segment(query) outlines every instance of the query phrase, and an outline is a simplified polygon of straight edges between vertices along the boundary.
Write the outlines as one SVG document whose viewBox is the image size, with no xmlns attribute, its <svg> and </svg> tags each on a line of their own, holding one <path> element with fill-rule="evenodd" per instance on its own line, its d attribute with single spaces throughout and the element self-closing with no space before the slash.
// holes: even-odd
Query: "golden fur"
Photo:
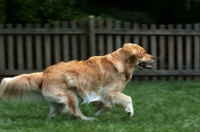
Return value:
<svg viewBox="0 0 200 132">
<path fill-rule="evenodd" d="M 43 97 L 48 103 L 50 107 L 50 111 L 48 117 L 54 117 L 60 113 L 66 107 L 70 113 L 74 116 L 80 119 L 85 120 L 94 120 L 97 118 L 91 117 L 87 117 L 82 114 L 79 108 L 79 96 L 83 101 L 83 103 L 88 103 L 92 102 L 97 109 L 95 114 L 96 116 L 112 108 L 115 104 L 122 107 L 129 115 L 131 117 L 133 116 L 134 112 L 132 104 L 132 98 L 122 93 L 125 86 L 131 79 L 134 70 L 140 62 L 152 63 L 154 59 L 150 54 L 146 54 L 143 48 L 136 44 L 127 43 L 121 48 L 111 53 L 104 56 L 94 56 L 85 61 L 79 61 L 61 62 L 55 65 L 51 66 L 47 68 L 43 72 L 28 74 L 24 74 L 11 78 L 4 78 L 1 83 L 0 96 L 5 100 L 18 100 L 31 101 L 37 99 L 37 94 L 42 93 Z"/>
</svg>

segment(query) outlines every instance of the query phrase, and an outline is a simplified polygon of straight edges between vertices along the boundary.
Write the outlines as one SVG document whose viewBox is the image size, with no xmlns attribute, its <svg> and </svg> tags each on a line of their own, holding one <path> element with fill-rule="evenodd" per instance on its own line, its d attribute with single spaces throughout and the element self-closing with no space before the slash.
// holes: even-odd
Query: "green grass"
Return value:
<svg viewBox="0 0 200 132">
<path fill-rule="evenodd" d="M 135 111 L 135 115 L 130 119 L 123 109 L 119 108 L 115 108 L 103 114 L 98 117 L 99 120 L 94 122 L 89 122 L 78 120 L 67 114 L 61 114 L 58 118 L 54 119 L 47 120 L 46 117 L 49 111 L 47 103 L 43 101 L 39 103 L 25 104 L 14 103 L 4 102 L 0 99 L 0 132 L 200 132 L 200 82 L 196 81 L 166 81 L 146 82 L 142 81 L 140 82 L 130 82 L 126 87 L 124 93 L 132 97 Z M 84 114 L 88 116 L 93 116 L 94 108 L 90 105 L 81 105 L 81 109 Z"/>
</svg>

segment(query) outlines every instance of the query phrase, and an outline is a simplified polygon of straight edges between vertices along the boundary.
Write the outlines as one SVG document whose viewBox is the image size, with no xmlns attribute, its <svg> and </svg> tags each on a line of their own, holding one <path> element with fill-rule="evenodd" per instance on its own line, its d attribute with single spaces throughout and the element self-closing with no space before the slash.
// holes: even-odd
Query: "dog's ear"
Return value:
<svg viewBox="0 0 200 132">
<path fill-rule="evenodd" d="M 127 48 L 134 45 L 135 44 L 130 43 L 126 43 L 122 46 L 124 47 L 128 47 Z"/>
<path fill-rule="evenodd" d="M 138 44 L 126 43 L 122 46 L 125 48 L 138 47 L 139 45 Z"/>
<path fill-rule="evenodd" d="M 142 58 L 144 55 L 145 51 L 144 51 L 140 49 L 139 48 L 137 55 L 138 58 Z"/>
</svg>

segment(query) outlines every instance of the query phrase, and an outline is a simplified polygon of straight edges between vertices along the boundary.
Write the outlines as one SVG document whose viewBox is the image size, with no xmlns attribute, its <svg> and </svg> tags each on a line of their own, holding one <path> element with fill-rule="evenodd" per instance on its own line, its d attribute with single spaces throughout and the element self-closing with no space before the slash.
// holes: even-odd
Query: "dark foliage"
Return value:
<svg viewBox="0 0 200 132">
<path fill-rule="evenodd" d="M 200 15 L 197 14 L 200 10 L 200 0 L 150 0 L 152 1 L 146 0 L 125 0 L 121 1 L 117 0 L 108 0 L 110 1 L 104 0 L 42 0 L 44 1 L 38 0 L 0 0 L 0 22 L 3 23 L 51 23 L 68 20 L 77 19 L 91 15 L 100 16 L 106 18 L 116 19 L 124 21 L 136 22 L 145 23 L 160 23 L 164 24 L 189 23 L 196 23 L 200 22 Z"/>
</svg>

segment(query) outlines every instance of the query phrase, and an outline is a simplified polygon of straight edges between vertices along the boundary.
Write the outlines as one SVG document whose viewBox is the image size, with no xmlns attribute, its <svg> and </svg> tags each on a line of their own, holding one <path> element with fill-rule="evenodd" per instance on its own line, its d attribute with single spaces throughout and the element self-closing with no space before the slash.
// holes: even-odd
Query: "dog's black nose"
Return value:
<svg viewBox="0 0 200 132">
<path fill-rule="evenodd" d="M 152 55 L 152 59 L 155 60 L 155 57 L 153 56 Z"/>
</svg>

